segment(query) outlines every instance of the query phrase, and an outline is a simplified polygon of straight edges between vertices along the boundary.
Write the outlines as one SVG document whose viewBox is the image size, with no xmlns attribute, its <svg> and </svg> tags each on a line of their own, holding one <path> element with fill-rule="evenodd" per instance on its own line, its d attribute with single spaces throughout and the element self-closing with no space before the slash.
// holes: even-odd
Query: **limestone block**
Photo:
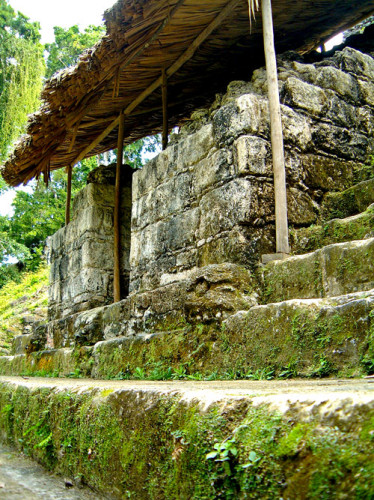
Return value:
<svg viewBox="0 0 374 500">
<path fill-rule="evenodd" d="M 302 114 L 298 113 L 288 106 L 281 105 L 281 114 L 283 129 L 283 133 L 285 145 L 289 145 L 297 146 L 300 151 L 305 151 L 311 147 L 312 139 L 312 135 L 311 120 Z"/>
<path fill-rule="evenodd" d="M 132 228 L 142 228 L 179 212 L 191 204 L 191 174 L 183 173 L 173 177 L 164 183 L 158 186 L 151 192 L 145 195 L 134 202 L 132 213 Z"/>
<path fill-rule="evenodd" d="M 102 317 L 102 321 L 103 335 L 104 339 L 109 339 L 121 336 L 127 335 L 128 331 L 128 323 L 130 319 L 131 313 L 131 305 L 130 300 L 131 299 L 127 298 L 116 303 L 111 304 L 103 308 Z"/>
<path fill-rule="evenodd" d="M 350 47 L 346 47 L 340 52 L 335 56 L 339 64 L 341 70 L 350 73 L 354 76 L 359 76 L 363 77 L 369 81 L 374 81 L 374 59 L 368 55 L 360 52 Z"/>
<path fill-rule="evenodd" d="M 67 317 L 48 322 L 47 327 L 47 338 L 52 339 L 54 348 L 68 347 L 73 346 L 75 342 L 74 335 L 74 322 L 77 315 L 69 315 Z"/>
<path fill-rule="evenodd" d="M 79 214 L 79 219 L 77 223 L 81 234 L 88 230 L 103 235 L 103 234 L 112 236 L 113 232 L 113 208 L 108 208 L 93 206 L 89 206 L 86 208 L 81 210 Z"/>
<path fill-rule="evenodd" d="M 109 296 L 109 275 L 103 272 L 99 269 L 89 268 L 91 269 L 83 269 L 78 276 L 69 281 L 62 291 L 61 302 L 80 302 L 79 297 L 88 292 L 94 296 L 96 295 L 103 296 Z"/>
<path fill-rule="evenodd" d="M 374 201 L 374 179 L 369 179 L 369 180 L 361 182 L 342 192 L 333 193 L 333 192 L 326 194 L 323 200 L 321 214 L 324 220 L 329 220 L 336 218 L 343 218 L 365 211 Z"/>
<path fill-rule="evenodd" d="M 159 221 L 158 223 L 148 226 L 141 231 L 133 231 L 131 236 L 130 257 L 130 267 L 133 269 L 139 266 L 140 262 L 148 260 L 154 258 L 156 255 L 156 250 L 155 245 L 157 241 L 157 237 L 158 229 L 161 223 Z"/>
<path fill-rule="evenodd" d="M 157 171 L 156 168 L 157 162 L 157 158 L 153 158 L 146 163 L 143 168 L 138 170 L 134 172 L 133 176 L 132 189 L 132 201 L 135 201 L 158 185 Z M 167 154 L 165 151 L 161 153 L 165 155 Z"/>
<path fill-rule="evenodd" d="M 331 66 L 325 66 L 319 68 L 315 79 L 314 80 L 315 85 L 323 88 L 332 90 L 345 99 L 349 101 L 357 102 L 359 96 L 357 82 L 353 76 Z"/>
<path fill-rule="evenodd" d="M 137 200 L 154 189 L 169 178 L 175 175 L 178 153 L 179 144 L 168 146 L 165 150 L 161 151 L 156 157 L 146 162 L 142 169 L 135 171 L 133 175 L 132 190 L 132 199 L 133 201 Z"/>
<path fill-rule="evenodd" d="M 291 67 L 294 71 L 300 77 L 305 81 L 312 84 L 315 82 L 318 74 L 318 69 L 312 64 L 307 64 L 301 63 L 297 61 L 294 61 L 291 63 Z"/>
<path fill-rule="evenodd" d="M 341 158 L 363 162 L 365 161 L 370 150 L 370 145 L 367 137 L 354 131 L 343 128 L 321 123 L 314 126 L 312 134 L 313 141 L 317 149 L 331 153 Z"/>
<path fill-rule="evenodd" d="M 288 106 L 301 109 L 314 117 L 318 117 L 324 114 L 330 100 L 335 95 L 330 91 L 326 91 L 317 86 L 306 83 L 294 77 L 289 77 L 285 83 L 282 93 L 282 102 Z"/>
<path fill-rule="evenodd" d="M 357 115 L 357 108 L 352 105 L 347 103 L 341 99 L 337 97 L 330 98 L 331 99 L 326 112 L 326 118 L 336 125 L 340 127 L 344 127 L 350 129 L 357 129 L 358 124 Z"/>
<path fill-rule="evenodd" d="M 275 243 L 274 230 L 272 226 L 269 227 L 255 228 L 247 226 L 236 226 L 230 231 L 221 234 L 214 238 L 204 239 L 198 249 L 198 266 L 201 267 L 211 264 L 229 262 L 247 265 L 257 265 L 259 253 L 269 253 L 274 251 Z"/>
<path fill-rule="evenodd" d="M 373 292 L 365 294 L 359 293 L 331 299 L 319 299 L 293 300 L 277 303 L 252 307 L 248 312 L 240 312 L 228 318 L 224 323 L 226 327 L 225 331 L 230 339 L 235 338 L 239 335 L 245 335 L 246 356 L 250 359 L 259 359 L 259 368 L 267 362 L 272 365 L 285 366 L 291 361 L 296 362 L 299 374 L 310 375 L 318 366 L 320 357 L 327 359 L 336 370 L 343 369 L 355 368 L 367 349 L 367 337 L 370 327 L 369 316 L 374 307 Z M 316 367 L 316 353 L 318 353 Z"/>
<path fill-rule="evenodd" d="M 182 280 L 178 282 L 168 284 L 157 288 L 157 289 L 139 294 L 134 295 L 131 297 L 132 303 L 132 307 L 136 314 L 142 315 L 145 310 L 152 310 L 152 313 L 156 315 L 162 315 L 170 311 L 179 310 L 183 309 L 186 297 L 186 292 L 187 280 Z"/>
<path fill-rule="evenodd" d="M 225 149 L 221 149 L 217 151 L 214 151 L 195 165 L 193 170 L 191 182 L 191 202 L 193 202 L 196 197 L 198 197 L 209 188 L 217 184 L 229 180 L 234 174 L 234 168 L 231 151 Z"/>
<path fill-rule="evenodd" d="M 157 239 L 154 243 L 156 247 L 156 253 L 162 254 L 166 251 L 174 251 L 193 245 L 196 239 L 196 232 L 199 226 L 200 212 L 200 208 L 194 208 L 172 217 L 170 219 L 159 224 L 157 234 Z"/>
<path fill-rule="evenodd" d="M 178 270 L 190 269 L 194 268 L 197 264 L 197 249 L 195 248 L 191 248 L 191 247 L 187 249 L 177 253 L 175 257 L 176 257 L 176 266 Z"/>
<path fill-rule="evenodd" d="M 364 106 L 356 109 L 356 120 L 358 129 L 362 132 L 367 133 L 371 138 L 374 134 L 374 112 L 368 106 Z"/>
<path fill-rule="evenodd" d="M 311 198 L 306 192 L 301 191 L 296 188 L 291 187 L 287 189 L 287 195 L 288 217 L 290 223 L 297 225 L 309 225 L 315 222 L 317 218 L 317 214 L 316 207 Z"/>
<path fill-rule="evenodd" d="M 74 322 L 74 332 L 75 344 L 80 346 L 87 345 L 94 345 L 95 343 L 104 339 L 102 318 L 103 316 L 103 307 L 98 307 L 76 315 Z"/>
<path fill-rule="evenodd" d="M 65 237 L 66 227 L 62 228 L 57 231 L 53 235 L 49 237 L 50 251 L 50 259 L 53 260 L 54 256 L 59 253 L 60 249 L 64 246 L 65 242 Z"/>
<path fill-rule="evenodd" d="M 195 133 L 188 136 L 178 143 L 177 158 L 177 169 L 183 169 L 188 166 L 194 165 L 206 157 L 214 146 L 213 131 L 213 127 L 211 123 L 202 127 Z"/>
<path fill-rule="evenodd" d="M 226 263 L 221 264 L 212 265 L 197 269 L 192 274 L 187 287 L 187 294 L 185 306 L 187 319 L 190 321 L 205 321 L 220 320 L 239 310 L 247 310 L 257 303 L 257 284 L 250 272 L 243 267 L 234 264 Z"/>
<path fill-rule="evenodd" d="M 321 250 L 322 268 L 324 287 L 328 296 L 335 296 L 358 291 L 371 290 L 374 286 L 374 238 L 371 239 L 355 241 L 332 245 L 327 246 Z"/>
<path fill-rule="evenodd" d="M 267 99 L 254 94 L 246 94 L 239 97 L 236 101 L 220 108 L 215 114 L 213 118 L 213 127 L 215 140 L 218 145 L 227 144 L 231 144 L 240 134 L 246 134 L 267 136 L 269 133 L 269 112 Z"/>
<path fill-rule="evenodd" d="M 167 253 L 162 255 L 157 259 L 153 259 L 142 263 L 138 268 L 133 270 L 131 280 L 136 282 L 136 287 L 132 285 L 130 289 L 132 293 L 147 290 L 152 290 L 160 286 L 160 280 L 163 273 L 168 272 L 172 273 L 177 271 L 176 264 L 176 254 Z"/>
<path fill-rule="evenodd" d="M 203 196 L 200 203 L 201 213 L 200 225 L 198 235 L 198 239 L 205 239 L 214 236 L 218 233 L 229 230 L 236 224 L 243 223 L 250 220 L 253 215 L 253 199 L 256 195 L 253 184 L 247 179 L 236 179 L 218 188 L 214 189 Z"/>
<path fill-rule="evenodd" d="M 158 184 L 171 177 L 175 175 L 176 171 L 176 167 L 178 156 L 178 150 L 179 144 L 170 145 L 164 150 L 159 153 L 156 157 L 154 166 L 156 179 Z"/>
<path fill-rule="evenodd" d="M 84 209 L 88 206 L 97 206 L 105 208 L 114 207 L 114 186 L 99 184 L 90 183 L 84 188 L 76 194 L 73 201 L 72 214 L 78 214 L 80 210 Z"/>
<path fill-rule="evenodd" d="M 61 303 L 61 283 L 57 281 L 55 281 L 49 285 L 48 292 L 48 298 L 49 304 Z"/>
<path fill-rule="evenodd" d="M 272 175 L 271 154 L 270 146 L 269 142 L 259 137 L 248 135 L 244 135 L 237 139 L 234 144 L 234 160 L 237 171 L 240 175 L 246 174 L 257 175 Z"/>
<path fill-rule="evenodd" d="M 27 353 L 30 346 L 32 342 L 34 334 L 31 333 L 27 334 L 19 335 L 13 338 L 12 347 L 12 354 L 14 355 Z"/>
<path fill-rule="evenodd" d="M 113 243 L 112 241 L 99 241 L 92 239 L 85 241 L 82 246 L 81 253 L 81 257 L 78 269 L 80 273 L 82 269 L 91 268 L 112 272 L 114 264 Z"/>
<path fill-rule="evenodd" d="M 265 303 L 277 302 L 296 298 L 301 299 L 310 299 L 324 296 L 320 256 L 321 255 L 317 252 L 300 256 L 295 256 L 283 261 L 271 261 L 263 267 L 264 287 L 264 292 L 263 299 Z"/>
<path fill-rule="evenodd" d="M 358 84 L 360 93 L 360 96 L 363 101 L 370 106 L 374 107 L 374 85 L 373 81 L 370 81 L 358 80 Z"/>
<path fill-rule="evenodd" d="M 305 183 L 308 187 L 326 190 L 342 190 L 351 186 L 354 182 L 354 178 L 353 171 L 354 163 L 340 160 L 325 156 L 308 154 L 308 155 L 301 155 L 301 166 L 303 173 Z"/>
</svg>

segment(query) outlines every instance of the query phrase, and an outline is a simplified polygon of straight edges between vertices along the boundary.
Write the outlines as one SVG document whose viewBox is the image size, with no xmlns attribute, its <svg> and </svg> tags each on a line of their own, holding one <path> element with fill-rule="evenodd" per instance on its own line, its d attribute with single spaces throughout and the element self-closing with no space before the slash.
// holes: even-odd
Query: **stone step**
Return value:
<svg viewBox="0 0 374 500">
<path fill-rule="evenodd" d="M 328 193 L 324 198 L 321 209 L 321 220 L 326 221 L 337 218 L 343 218 L 355 215 L 366 210 L 369 206 L 374 203 L 374 178 L 360 182 L 345 191 Z"/>
<path fill-rule="evenodd" d="M 344 295 L 338 297 L 314 299 L 297 299 L 252 307 L 247 311 L 241 311 L 227 318 L 223 323 L 191 324 L 179 330 L 123 337 L 98 342 L 94 347 L 83 347 L 74 349 L 58 349 L 24 355 L 6 356 L 0 357 L 0 374 L 8 374 L 78 376 L 90 376 L 97 379 L 111 378 L 165 380 L 176 379 L 191 379 L 202 380 L 248 378 L 266 379 L 275 377 L 288 378 L 299 376 L 324 377 L 336 374 L 340 376 L 357 376 L 374 373 L 374 290 Z"/>
<path fill-rule="evenodd" d="M 302 299 L 328 297 L 332 297 L 354 292 L 369 290 L 374 287 L 374 237 L 366 240 L 359 240 L 329 245 L 314 252 L 281 260 L 269 262 L 263 268 L 263 290 L 262 303 L 270 303 L 293 299 Z"/>
<path fill-rule="evenodd" d="M 156 498 L 160 500 L 174 498 L 300 498 L 300 490 L 305 498 L 338 498 L 370 498 L 374 488 L 372 469 L 372 449 L 369 445 L 374 431 L 374 385 L 370 380 L 286 381 L 174 382 L 162 383 L 143 382 L 6 378 L 0 377 L 0 433 L 20 450 L 24 450 L 44 466 L 77 484 L 86 484 L 98 492 L 101 498 Z"/>
<path fill-rule="evenodd" d="M 330 244 L 346 242 L 354 240 L 359 240 L 374 237 L 374 204 L 372 204 L 362 213 L 342 219 L 333 219 L 320 225 L 314 225 L 307 228 L 302 228 L 290 231 L 290 237 L 292 252 L 294 254 L 302 254 L 314 251 Z"/>
<path fill-rule="evenodd" d="M 246 354 L 255 368 L 265 367 L 272 368 L 278 376 L 282 376 L 282 369 L 289 372 L 289 376 L 325 376 L 344 371 L 345 376 L 359 375 L 361 369 L 370 373 L 374 373 L 374 289 L 366 292 L 359 292 L 338 297 L 317 299 L 297 299 L 257 306 L 233 315 L 224 322 L 226 335 L 234 344 L 239 337 L 246 338 Z"/>
</svg>

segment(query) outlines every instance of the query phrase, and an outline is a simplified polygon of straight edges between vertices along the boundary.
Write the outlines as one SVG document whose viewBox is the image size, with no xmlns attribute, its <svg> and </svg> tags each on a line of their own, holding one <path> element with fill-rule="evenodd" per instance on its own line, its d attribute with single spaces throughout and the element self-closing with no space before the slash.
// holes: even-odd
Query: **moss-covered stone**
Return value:
<svg viewBox="0 0 374 500">
<path fill-rule="evenodd" d="M 254 397 L 242 395 L 239 399 L 213 395 L 210 405 L 202 393 L 191 400 L 185 389 L 163 390 L 159 387 L 138 389 L 126 387 L 90 388 L 87 384 L 76 388 L 44 384 L 10 383 L 0 381 L 0 431 L 8 441 L 37 459 L 49 469 L 87 484 L 106 496 L 116 498 L 199 499 L 234 498 L 319 498 L 369 498 L 374 486 L 373 452 L 374 412 L 373 401 L 352 396 L 350 402 L 335 397 L 326 406 L 326 399 L 311 396 L 310 387 L 305 396 L 279 392 L 278 403 L 269 403 L 275 399 L 253 386 Z"/>
<path fill-rule="evenodd" d="M 370 205 L 374 203 L 374 178 L 364 181 L 363 181 L 348 189 L 342 192 L 332 193 L 328 193 L 323 200 L 321 211 L 321 219 L 326 221 L 336 218 L 344 218 L 365 211 Z"/>
<path fill-rule="evenodd" d="M 275 377 L 288 378 L 299 375 L 318 377 L 335 375 L 350 376 L 374 373 L 373 290 L 333 298 L 294 300 L 253 307 L 248 311 L 241 311 L 228 318 L 221 324 L 216 322 L 187 324 L 178 330 L 114 339 L 97 343 L 94 348 L 83 347 L 74 351 L 66 349 L 0 358 L 0 370 L 2 374 L 52 375 L 103 378 L 167 380 L 176 379 L 232 379 L 245 378 L 266 379 Z"/>
<path fill-rule="evenodd" d="M 374 237 L 366 240 L 361 240 L 325 246 L 321 249 L 311 253 L 286 259 L 269 262 L 263 267 L 264 282 L 263 301 L 268 303 L 291 299 L 327 297 L 337 296 L 358 291 L 364 291 L 374 288 Z"/>
<path fill-rule="evenodd" d="M 343 219 L 334 219 L 321 225 L 313 225 L 307 228 L 294 229 L 290 231 L 290 237 L 292 252 L 294 254 L 302 254 L 317 250 L 327 245 L 355 240 L 360 240 L 374 236 L 374 205 L 371 205 L 365 212 Z"/>
<path fill-rule="evenodd" d="M 91 349 L 87 348 L 77 348 L 75 352 L 73 349 L 62 348 L 35 352 L 28 354 L 22 354 L 11 356 L 6 356 L 0 357 L 0 374 L 17 375 L 50 376 L 49 377 L 76 375 L 83 374 L 88 375 L 90 371 L 90 364 L 87 359 L 87 355 Z"/>
</svg>

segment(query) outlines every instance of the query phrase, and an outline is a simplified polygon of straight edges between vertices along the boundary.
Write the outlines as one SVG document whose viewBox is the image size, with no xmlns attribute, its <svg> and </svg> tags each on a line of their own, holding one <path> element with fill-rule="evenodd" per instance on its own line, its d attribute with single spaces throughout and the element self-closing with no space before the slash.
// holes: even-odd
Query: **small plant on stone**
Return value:
<svg viewBox="0 0 374 500">
<path fill-rule="evenodd" d="M 235 439 L 227 439 L 220 443 L 216 443 L 214 446 L 214 450 L 206 455 L 206 460 L 213 460 L 221 465 L 225 474 L 228 476 L 231 476 L 233 469 L 233 462 L 236 462 L 238 451 L 236 445 Z"/>
<path fill-rule="evenodd" d="M 161 365 L 159 365 L 154 368 L 150 373 L 148 378 L 152 380 L 169 380 L 173 378 L 173 371 L 171 367 L 166 368 Z"/>
<path fill-rule="evenodd" d="M 72 378 L 82 378 L 83 376 L 81 372 L 80 368 L 75 368 L 73 372 L 70 372 L 67 376 L 67 377 Z"/>
<path fill-rule="evenodd" d="M 319 358 L 319 364 L 316 369 L 312 372 L 311 376 L 321 378 L 329 376 L 335 371 L 333 367 L 332 363 L 323 356 Z"/>
<path fill-rule="evenodd" d="M 297 368 L 297 363 L 295 362 L 289 362 L 286 366 L 282 368 L 278 376 L 280 378 L 286 379 L 290 378 L 297 377 L 298 373 Z"/>
<path fill-rule="evenodd" d="M 133 378 L 136 379 L 143 379 L 147 378 L 146 376 L 146 372 L 143 368 L 139 367 L 136 367 L 133 374 Z"/>
<path fill-rule="evenodd" d="M 271 380 L 274 378 L 275 374 L 275 370 L 269 367 L 266 367 L 262 369 L 258 369 L 255 371 L 250 371 L 245 374 L 245 378 L 247 379 L 254 380 Z"/>
<path fill-rule="evenodd" d="M 172 375 L 172 379 L 177 380 L 185 379 L 187 376 L 187 371 L 185 366 L 183 365 L 178 366 L 180 367 L 175 368 Z"/>
</svg>

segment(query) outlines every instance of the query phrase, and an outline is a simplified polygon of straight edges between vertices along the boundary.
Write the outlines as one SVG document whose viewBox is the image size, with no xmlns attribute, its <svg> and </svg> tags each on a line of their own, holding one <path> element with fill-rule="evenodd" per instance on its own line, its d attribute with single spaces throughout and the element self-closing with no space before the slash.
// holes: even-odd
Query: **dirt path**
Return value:
<svg viewBox="0 0 374 500">
<path fill-rule="evenodd" d="M 98 500 L 105 497 L 99 496 L 87 488 L 81 489 L 74 487 L 70 488 L 66 487 L 64 478 L 54 476 L 45 471 L 42 466 L 22 455 L 10 448 L 0 443 L 0 498 L 3 500 Z"/>
</svg>

